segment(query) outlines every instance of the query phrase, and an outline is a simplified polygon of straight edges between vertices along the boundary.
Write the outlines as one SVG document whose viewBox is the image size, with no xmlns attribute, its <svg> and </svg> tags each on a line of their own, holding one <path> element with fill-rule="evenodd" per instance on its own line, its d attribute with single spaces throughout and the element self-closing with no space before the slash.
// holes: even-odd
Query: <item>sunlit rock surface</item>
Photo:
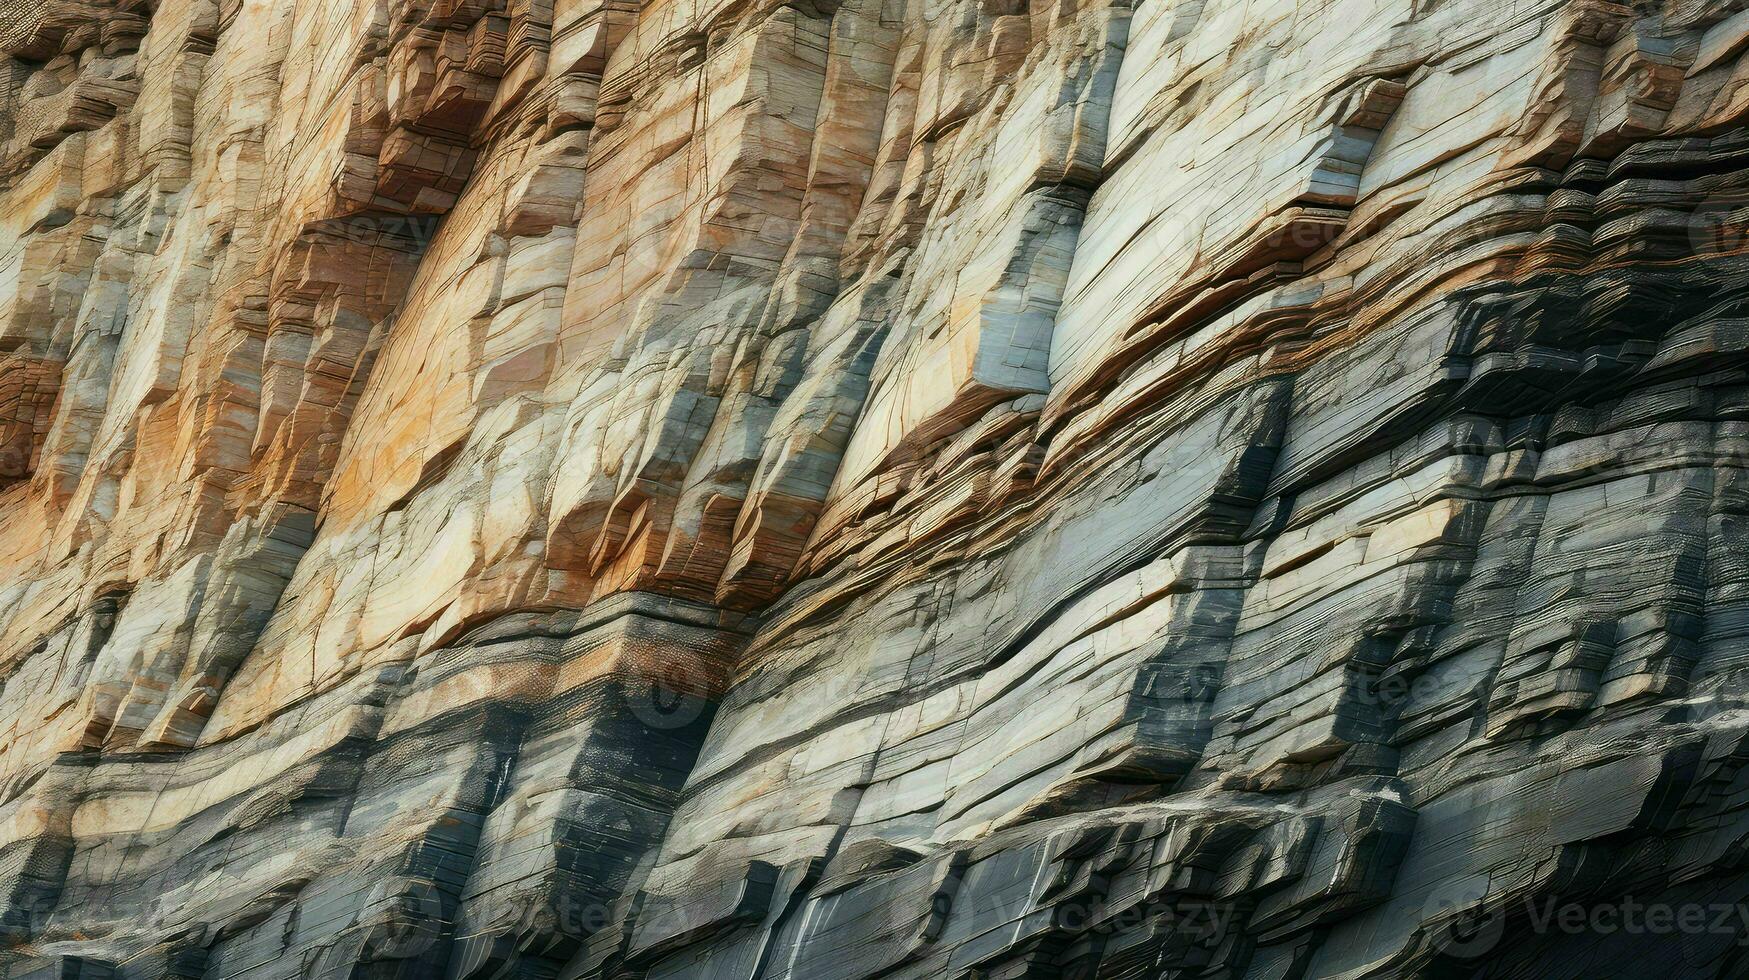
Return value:
<svg viewBox="0 0 1749 980">
<path fill-rule="evenodd" d="M 1736 0 L 379 0 L 0 0 L 0 976 L 98 978 L 1113 978 L 1749 977 L 1749 6 Z"/>
</svg>

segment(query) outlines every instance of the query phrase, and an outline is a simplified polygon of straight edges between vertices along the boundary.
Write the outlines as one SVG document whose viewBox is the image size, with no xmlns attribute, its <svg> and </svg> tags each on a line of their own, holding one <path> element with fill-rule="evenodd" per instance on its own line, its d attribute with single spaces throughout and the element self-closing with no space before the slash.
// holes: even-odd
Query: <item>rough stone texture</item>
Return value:
<svg viewBox="0 0 1749 980">
<path fill-rule="evenodd" d="M 0 0 L 0 976 L 92 978 L 1228 978 L 1749 977 L 1749 5 L 1737 0 L 209 0 Z"/>
</svg>

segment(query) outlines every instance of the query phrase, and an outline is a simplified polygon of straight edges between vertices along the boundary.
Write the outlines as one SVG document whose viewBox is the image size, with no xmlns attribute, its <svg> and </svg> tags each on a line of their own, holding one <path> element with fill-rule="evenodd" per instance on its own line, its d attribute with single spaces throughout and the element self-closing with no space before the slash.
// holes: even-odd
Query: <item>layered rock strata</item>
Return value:
<svg viewBox="0 0 1749 980">
<path fill-rule="evenodd" d="M 0 7 L 0 976 L 149 978 L 1232 978 L 1749 976 L 1749 57 L 1749 8 L 1737 0 L 245 0 L 25 0 Z"/>
</svg>

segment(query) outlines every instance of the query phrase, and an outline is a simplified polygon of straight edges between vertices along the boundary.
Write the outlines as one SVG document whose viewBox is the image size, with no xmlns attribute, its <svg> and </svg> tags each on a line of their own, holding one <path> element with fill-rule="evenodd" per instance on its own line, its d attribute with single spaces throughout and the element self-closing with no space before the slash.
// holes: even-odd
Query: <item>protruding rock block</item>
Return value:
<svg viewBox="0 0 1749 980">
<path fill-rule="evenodd" d="M 27 478 L 35 471 L 60 391 L 62 363 L 14 354 L 0 360 L 0 485 Z"/>
</svg>

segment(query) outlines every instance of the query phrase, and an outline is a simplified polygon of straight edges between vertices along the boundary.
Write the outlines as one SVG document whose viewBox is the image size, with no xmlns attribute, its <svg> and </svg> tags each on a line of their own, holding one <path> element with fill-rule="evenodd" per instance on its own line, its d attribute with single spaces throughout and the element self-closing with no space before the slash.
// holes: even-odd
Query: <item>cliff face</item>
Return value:
<svg viewBox="0 0 1749 980">
<path fill-rule="evenodd" d="M 1735 0 L 220 0 L 0 1 L 0 975 L 73 977 L 983 978 L 1740 977 L 1749 967 L 1749 547 L 1749 8 Z"/>
</svg>

